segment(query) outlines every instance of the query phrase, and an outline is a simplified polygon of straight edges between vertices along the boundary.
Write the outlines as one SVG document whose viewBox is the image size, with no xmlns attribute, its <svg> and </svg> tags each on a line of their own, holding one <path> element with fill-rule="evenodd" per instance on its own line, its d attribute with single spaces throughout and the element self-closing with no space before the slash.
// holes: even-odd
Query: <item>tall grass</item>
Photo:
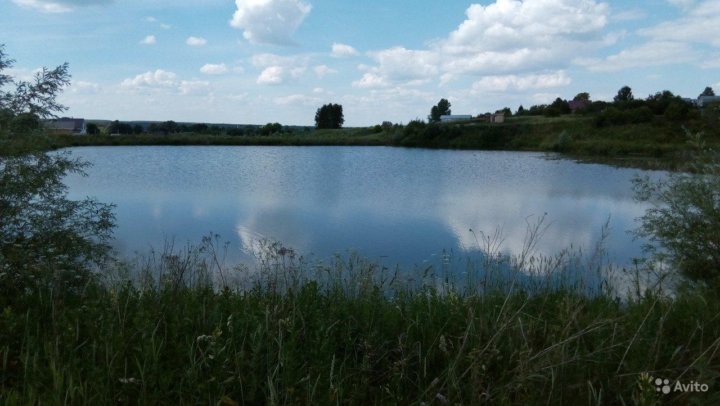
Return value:
<svg viewBox="0 0 720 406">
<path fill-rule="evenodd" d="M 58 299 L 52 290 L 20 292 L 0 315 L 0 404 L 14 404 L 422 404 L 659 404 L 664 402 L 710 404 L 720 403 L 720 301 L 716 293 L 678 290 L 672 298 L 648 289 L 628 296 L 607 284 L 590 293 L 573 275 L 579 263 L 593 269 L 594 259 L 564 253 L 543 260 L 532 252 L 536 238 L 542 234 L 543 222 L 530 224 L 524 252 L 514 257 L 502 254 L 502 234 L 477 234 L 483 257 L 468 264 L 467 273 L 453 279 L 439 268 L 413 277 L 352 255 L 323 262 L 308 262 L 291 249 L 271 241 L 259 245 L 257 267 L 226 267 L 222 260 L 222 247 L 212 235 L 195 247 L 166 246 L 163 252 L 104 267 L 104 279 L 89 283 L 81 292 Z M 650 377 L 710 384 L 708 393 L 658 393 Z"/>
</svg>

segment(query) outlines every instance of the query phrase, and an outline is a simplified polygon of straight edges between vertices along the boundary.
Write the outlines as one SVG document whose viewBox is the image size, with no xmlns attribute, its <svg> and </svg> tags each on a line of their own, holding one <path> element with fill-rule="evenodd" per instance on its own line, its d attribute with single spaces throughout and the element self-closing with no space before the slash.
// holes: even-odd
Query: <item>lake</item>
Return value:
<svg viewBox="0 0 720 406">
<path fill-rule="evenodd" d="M 434 262 L 450 253 L 457 258 L 478 254 L 480 233 L 503 232 L 502 253 L 517 254 L 522 250 L 528 225 L 543 219 L 549 226 L 537 245 L 537 255 L 551 255 L 570 246 L 590 251 L 601 237 L 605 223 L 610 226 L 605 243 L 608 262 L 625 267 L 642 254 L 640 242 L 627 232 L 636 227 L 635 219 L 643 214 L 645 206 L 633 200 L 631 179 L 638 174 L 659 178 L 663 173 L 576 162 L 541 153 L 437 150 L 380 147 L 305 147 L 143 146 L 139 147 L 87 147 L 67 149 L 75 156 L 92 163 L 87 177 L 69 176 L 66 181 L 72 198 L 94 197 L 103 202 L 116 204 L 117 225 L 115 247 L 123 255 L 163 248 L 164 242 L 173 240 L 176 246 L 198 242 L 212 231 L 229 243 L 228 261 L 251 262 L 259 240 L 274 239 L 303 255 L 321 260 L 354 252 L 388 266 L 410 267 Z"/>
</svg>

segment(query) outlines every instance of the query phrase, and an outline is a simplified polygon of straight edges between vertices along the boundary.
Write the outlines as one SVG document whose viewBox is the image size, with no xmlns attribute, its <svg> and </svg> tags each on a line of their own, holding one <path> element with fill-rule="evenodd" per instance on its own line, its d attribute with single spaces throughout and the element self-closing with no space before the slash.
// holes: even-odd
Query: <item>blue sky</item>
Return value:
<svg viewBox="0 0 720 406">
<path fill-rule="evenodd" d="M 373 125 L 383 121 L 404 122 L 425 117 L 441 97 L 451 100 L 453 114 L 473 114 L 550 102 L 557 97 L 568 98 L 586 90 L 594 100 L 610 100 L 621 86 L 630 85 L 637 98 L 666 89 L 686 97 L 695 97 L 708 85 L 720 91 L 720 0 L 654 0 L 632 1 L 567 0 L 504 0 L 472 2 L 453 1 L 235 0 L 159 1 L 123 0 L 0 0 L 0 41 L 16 62 L 10 73 L 19 79 L 29 78 L 37 68 L 69 62 L 73 82 L 60 99 L 70 108 L 67 115 L 96 119 L 189 121 L 262 124 L 270 122 L 311 126 L 316 109 L 327 102 L 343 104 L 347 126 Z"/>
</svg>

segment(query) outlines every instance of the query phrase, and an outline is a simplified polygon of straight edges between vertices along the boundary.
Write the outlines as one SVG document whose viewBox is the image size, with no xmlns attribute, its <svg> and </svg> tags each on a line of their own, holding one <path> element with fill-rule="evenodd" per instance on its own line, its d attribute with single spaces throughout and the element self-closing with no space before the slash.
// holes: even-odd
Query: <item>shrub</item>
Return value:
<svg viewBox="0 0 720 406">
<path fill-rule="evenodd" d="M 636 235 L 647 238 L 658 246 L 647 247 L 656 259 L 668 261 L 673 267 L 692 280 L 705 282 L 720 288 L 720 208 L 720 159 L 711 151 L 704 148 L 699 135 L 693 135 L 694 143 L 700 148 L 693 167 L 693 173 L 673 173 L 665 180 L 653 182 L 646 178 L 635 178 L 634 183 L 636 198 L 652 205 L 641 218 L 641 225 L 636 231 Z"/>
</svg>

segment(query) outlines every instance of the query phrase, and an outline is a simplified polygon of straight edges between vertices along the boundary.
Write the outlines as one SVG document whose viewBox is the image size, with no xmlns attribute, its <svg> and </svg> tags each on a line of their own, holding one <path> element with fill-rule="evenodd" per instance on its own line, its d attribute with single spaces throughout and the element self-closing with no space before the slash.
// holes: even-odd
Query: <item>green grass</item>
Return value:
<svg viewBox="0 0 720 406">
<path fill-rule="evenodd" d="M 299 131 L 293 133 L 264 136 L 244 136 L 210 135 L 188 133 L 164 135 L 80 136 L 50 136 L 39 134 L 9 138 L 0 136 L 0 155 L 6 155 L 79 146 L 178 145 L 224 145 L 233 146 L 256 145 L 283 146 L 386 146 L 459 149 L 504 150 L 556 152 L 581 160 L 640 167 L 666 169 L 684 169 L 685 157 L 690 148 L 685 137 L 685 127 L 692 132 L 703 131 L 708 145 L 715 148 L 720 147 L 720 127 L 701 118 L 679 123 L 657 116 L 652 122 L 598 127 L 593 116 L 568 115 L 559 117 L 524 116 L 508 118 L 504 124 L 473 122 L 454 124 L 443 124 L 432 131 L 409 131 L 407 126 L 383 130 L 378 127 Z"/>
<path fill-rule="evenodd" d="M 670 401 L 680 404 L 718 404 L 720 395 L 717 379 L 720 368 L 720 299 L 715 292 L 679 291 L 674 297 L 648 292 L 619 299 L 610 291 L 588 296 L 570 285 L 526 285 L 507 278 L 460 287 L 442 278 L 412 285 L 387 275 L 373 263 L 354 258 L 307 265 L 275 244 L 256 270 L 224 271 L 223 277 L 241 276 L 248 283 L 244 289 L 214 287 L 209 281 L 207 262 L 185 261 L 192 256 L 163 255 L 158 263 L 119 267 L 142 275 L 133 281 L 121 278 L 93 283 L 74 293 L 38 289 L 3 298 L 4 309 L 0 314 L 0 403 L 6 404 L 399 404 L 660 404 Z M 710 392 L 659 394 L 644 375 L 710 384 Z"/>
</svg>

